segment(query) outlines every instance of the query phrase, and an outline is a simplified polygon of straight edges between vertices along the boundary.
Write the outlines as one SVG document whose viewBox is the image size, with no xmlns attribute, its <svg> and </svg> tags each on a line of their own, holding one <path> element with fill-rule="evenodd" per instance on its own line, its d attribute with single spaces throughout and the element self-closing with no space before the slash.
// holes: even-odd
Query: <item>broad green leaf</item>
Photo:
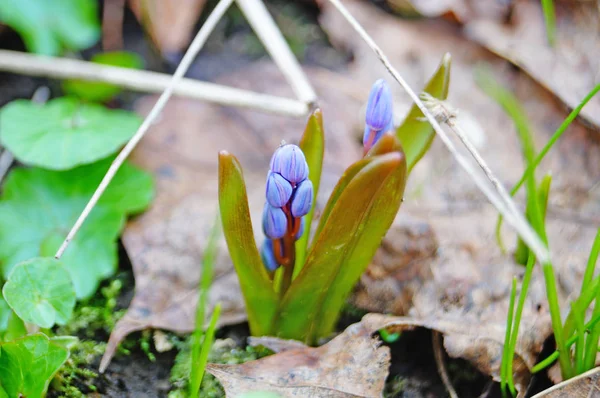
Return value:
<svg viewBox="0 0 600 398">
<path fill-rule="evenodd" d="M 131 138 L 141 123 L 141 119 L 134 113 L 123 110 L 112 110 L 96 104 L 85 104 L 74 98 L 64 97 L 41 104 L 26 100 L 16 100 L 6 105 L 0 113 L 0 140 L 14 155 L 18 160 L 26 164 L 54 170 L 64 170 L 103 159 L 114 152 Z"/>
<path fill-rule="evenodd" d="M 427 151 L 431 145 L 435 136 L 435 131 L 428 121 L 423 120 L 424 116 L 420 109 L 415 105 L 412 106 L 410 111 L 403 123 L 397 128 L 396 134 L 402 145 L 406 158 L 408 174 L 410 172 Z M 450 54 L 446 53 L 443 58 L 440 65 L 423 90 L 425 92 L 436 98 L 443 100 L 447 98 L 449 85 L 451 59 Z"/>
<path fill-rule="evenodd" d="M 0 200 L 0 262 L 3 274 L 6 278 L 17 263 L 36 257 L 49 257 L 53 256 L 95 190 L 110 165 L 112 157 L 96 163 L 61 172 L 33 168 L 29 169 L 19 168 L 13 170 L 5 181 L 3 194 Z M 117 264 L 117 242 L 127 214 L 140 212 L 148 206 L 153 196 L 153 182 L 150 175 L 126 163 L 121 168 L 61 258 L 61 262 L 70 274 L 78 298 L 88 297 L 94 293 L 100 280 L 113 275 Z"/>
<path fill-rule="evenodd" d="M 47 55 L 60 55 L 65 49 L 76 50 L 84 49 L 93 45 L 100 38 L 100 26 L 98 18 L 97 2 L 93 0 L 0 0 L 0 21 L 17 31 L 22 38 L 29 52 Z"/>
<path fill-rule="evenodd" d="M 35 324 L 43 328 L 50 328 L 56 324 L 64 325 L 70 320 L 76 301 L 74 288 L 69 274 L 59 261 L 53 258 L 35 258 L 18 264 L 12 271 L 2 290 L 5 300 L 20 318 L 27 322 Z"/>
<path fill-rule="evenodd" d="M 73 80 L 65 80 L 63 83 L 63 91 L 68 95 L 73 95 L 87 101 L 98 102 L 105 102 L 111 99 L 122 91 L 119 86 L 114 85 L 97 81 L 90 81 L 75 79 Z M 99 64 L 135 69 L 139 69 L 143 68 L 143 61 L 141 57 L 134 53 L 122 51 L 113 52 L 100 53 L 93 56 L 90 61 Z"/>
<path fill-rule="evenodd" d="M 0 335 L 5 331 L 7 330 L 8 326 L 9 319 L 12 312 L 12 311 L 6 302 L 3 297 L 0 297 Z"/>
<path fill-rule="evenodd" d="M 0 344 L 0 385 L 9 397 L 17 397 L 38 398 L 44 395 L 53 376 L 67 359 L 69 355 L 68 350 L 50 340 L 46 335 L 40 333 L 30 335 L 14 341 Z"/>
<path fill-rule="evenodd" d="M 270 333 L 270 328 L 277 303 L 277 298 L 266 270 L 263 264 L 257 249 L 250 217 L 246 190 L 241 167 L 237 159 L 223 150 L 219 155 L 219 206 L 223 225 L 223 229 L 230 255 L 238 276 L 245 301 L 251 333 L 255 335 L 264 335 Z"/>
<path fill-rule="evenodd" d="M 315 236 L 319 236 L 323 228 L 337 201 L 346 187 L 358 172 L 360 171 L 373 160 L 373 156 L 387 153 L 396 150 L 396 143 L 399 142 L 390 135 L 385 133 L 381 138 L 371 149 L 366 156 L 366 157 L 356 162 L 346 169 L 331 193 L 327 203 L 321 214 Z"/>
<path fill-rule="evenodd" d="M 305 155 L 307 163 L 309 167 L 309 178 L 313 185 L 313 206 L 310 211 L 305 217 L 305 231 L 302 237 L 296 243 L 296 261 L 294 271 L 294 275 L 298 274 L 304 264 L 315 206 L 317 196 L 320 183 L 325 143 L 322 112 L 317 108 L 310 117 L 299 145 Z"/>
<path fill-rule="evenodd" d="M 368 264 L 385 233 L 391 224 L 400 205 L 406 171 L 405 159 L 401 152 L 394 152 L 358 161 L 367 163 L 349 182 L 338 198 L 321 232 L 315 236 L 315 241 L 308 255 L 306 264 L 285 295 L 281 304 L 279 317 L 274 328 L 281 337 L 301 340 L 312 343 L 329 332 L 330 325 L 335 323 L 339 314 L 335 309 L 339 301 L 343 304 L 345 297 Z M 330 304 L 326 304 L 327 300 L 335 300 Z"/>
</svg>

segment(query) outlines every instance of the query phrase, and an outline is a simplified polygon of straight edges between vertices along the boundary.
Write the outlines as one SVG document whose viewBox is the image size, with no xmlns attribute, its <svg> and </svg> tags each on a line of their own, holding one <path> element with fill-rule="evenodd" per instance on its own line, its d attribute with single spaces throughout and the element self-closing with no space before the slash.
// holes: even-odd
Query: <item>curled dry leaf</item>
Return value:
<svg viewBox="0 0 600 398">
<path fill-rule="evenodd" d="M 235 397 L 246 392 L 256 391 L 275 392 L 284 397 L 329 397 L 333 398 L 362 397 L 381 397 L 387 375 L 391 357 L 389 348 L 381 345 L 377 338 L 371 336 L 378 328 L 373 329 L 370 324 L 357 323 L 348 327 L 345 331 L 323 346 L 315 348 L 307 347 L 292 349 L 258 360 L 238 365 L 225 365 L 209 364 L 206 370 L 219 379 L 225 390 L 227 396 Z"/>
<path fill-rule="evenodd" d="M 598 82 L 600 43 L 597 36 L 600 20 L 596 4 L 592 2 L 571 2 L 562 4 L 557 1 L 557 41 L 555 47 L 550 47 L 547 42 L 545 26 L 540 2 L 517 1 L 512 16 L 513 21 L 510 25 L 488 20 L 473 21 L 466 26 L 466 33 L 471 38 L 522 69 L 538 82 L 552 92 L 570 108 L 574 108 Z M 589 102 L 581 113 L 587 120 L 600 127 L 600 98 L 596 97 Z"/>
<path fill-rule="evenodd" d="M 388 331 L 399 332 L 421 327 L 428 328 L 444 335 L 444 346 L 449 355 L 454 358 L 462 358 L 469 361 L 483 373 L 489 375 L 496 381 L 500 381 L 500 370 L 504 338 L 504 329 L 501 323 L 480 323 L 477 319 L 466 317 L 459 313 L 437 314 L 423 318 L 386 316 L 379 314 L 368 314 L 360 321 L 369 330 L 387 329 Z M 543 342 L 538 341 L 532 332 L 535 328 L 527 329 L 533 325 L 527 320 L 524 324 L 517 343 L 513 368 L 515 384 L 520 392 L 524 392 L 529 380 L 531 367 L 536 363 L 537 353 L 542 348 Z"/>
<path fill-rule="evenodd" d="M 207 0 L 129 0 L 129 4 L 137 19 L 144 27 L 156 45 L 163 53 L 178 52 L 184 49 L 189 43 L 195 25 Z"/>
<path fill-rule="evenodd" d="M 496 19 L 503 19 L 509 12 L 512 6 L 510 1 L 484 0 L 477 0 L 473 1 L 465 0 L 386 0 L 393 10 L 405 16 L 412 16 L 417 15 L 427 17 L 442 17 L 457 21 L 461 23 L 465 23 L 473 19 L 482 17 Z"/>
<path fill-rule="evenodd" d="M 600 396 L 600 368 L 595 368 L 585 373 L 558 384 L 532 397 L 533 398 L 588 398 Z"/>
</svg>

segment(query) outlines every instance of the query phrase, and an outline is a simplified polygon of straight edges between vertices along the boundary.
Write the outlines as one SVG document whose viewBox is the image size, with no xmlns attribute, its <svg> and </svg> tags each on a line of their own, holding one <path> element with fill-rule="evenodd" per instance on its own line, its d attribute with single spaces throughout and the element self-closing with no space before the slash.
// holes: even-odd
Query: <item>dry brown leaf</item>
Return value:
<svg viewBox="0 0 600 398">
<path fill-rule="evenodd" d="M 504 338 L 504 328 L 501 323 L 488 322 L 482 323 L 477 319 L 459 313 L 432 314 L 425 318 L 399 317 L 387 316 L 379 314 L 367 314 L 361 321 L 367 329 L 376 330 L 385 328 L 389 331 L 399 332 L 413 329 L 417 327 L 424 327 L 441 333 L 444 337 L 444 346 L 450 357 L 457 358 L 462 358 L 471 362 L 483 373 L 489 375 L 496 381 L 500 381 L 500 370 Z M 517 344 L 513 366 L 515 384 L 520 392 L 524 391 L 529 381 L 531 368 L 535 363 L 539 351 L 542 347 L 542 343 L 535 336 L 537 324 L 526 317 Z"/>
<path fill-rule="evenodd" d="M 206 0 L 129 0 L 130 7 L 138 20 L 144 27 L 156 45 L 163 53 L 178 52 L 182 50 L 188 45 L 192 35 L 194 27 L 204 7 Z"/>
<path fill-rule="evenodd" d="M 379 340 L 371 335 L 377 330 L 363 323 L 357 323 L 348 327 L 345 331 L 323 346 L 315 348 L 309 347 L 292 349 L 258 360 L 238 365 L 226 365 L 208 364 L 207 371 L 217 377 L 223 386 L 228 397 L 235 397 L 246 392 L 255 391 L 275 392 L 284 397 L 329 397 L 333 398 L 366 397 L 378 398 L 382 396 L 391 356 L 389 348 L 381 345 Z"/>
<path fill-rule="evenodd" d="M 427 17 L 444 17 L 464 23 L 476 18 L 483 18 L 504 19 L 509 12 L 512 6 L 511 2 L 492 0 L 386 0 L 391 8 L 402 15 L 406 16 L 417 15 Z"/>
<path fill-rule="evenodd" d="M 469 37 L 485 46 L 493 52 L 505 58 L 522 69 L 571 108 L 575 107 L 599 81 L 600 59 L 600 38 L 599 34 L 600 22 L 597 6 L 594 2 L 574 2 L 567 6 L 557 3 L 557 40 L 555 48 L 550 47 L 547 42 L 545 27 L 540 2 L 530 1 L 519 1 L 515 5 L 512 24 L 508 25 L 488 20 L 480 20 L 469 23 L 466 27 L 466 32 Z M 581 113 L 587 120 L 600 127 L 600 98 L 596 97 L 589 102 Z"/>
<path fill-rule="evenodd" d="M 585 398 L 600 397 L 600 368 L 595 368 L 585 373 L 558 384 L 532 397 L 533 398 Z"/>
</svg>

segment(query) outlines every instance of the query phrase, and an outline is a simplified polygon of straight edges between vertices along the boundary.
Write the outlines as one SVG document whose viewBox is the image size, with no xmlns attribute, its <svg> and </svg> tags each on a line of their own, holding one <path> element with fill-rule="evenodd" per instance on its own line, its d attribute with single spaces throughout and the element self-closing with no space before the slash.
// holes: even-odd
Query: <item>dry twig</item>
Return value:
<svg viewBox="0 0 600 398">
<path fill-rule="evenodd" d="M 442 348 L 442 334 L 439 332 L 434 330 L 432 333 L 432 339 L 434 355 L 437 368 L 442 381 L 445 386 L 449 396 L 452 398 L 458 398 L 458 395 L 451 382 L 444 362 L 444 352 Z"/>
<path fill-rule="evenodd" d="M 359 23 L 339 0 L 329 0 L 338 10 L 367 44 L 375 53 L 391 75 L 403 88 L 422 112 L 427 120 L 432 126 L 436 133 L 452 154 L 458 163 L 463 168 L 489 200 L 504 217 L 509 224 L 513 227 L 536 255 L 540 262 L 545 263 L 550 260 L 550 254 L 547 248 L 520 212 L 514 213 L 511 209 L 514 205 L 508 206 L 499 194 L 488 186 L 488 181 L 481 177 L 472 166 L 470 162 L 459 152 L 433 115 L 399 73 L 391 64 L 387 57 Z M 472 146 L 473 151 L 477 151 Z"/>
</svg>

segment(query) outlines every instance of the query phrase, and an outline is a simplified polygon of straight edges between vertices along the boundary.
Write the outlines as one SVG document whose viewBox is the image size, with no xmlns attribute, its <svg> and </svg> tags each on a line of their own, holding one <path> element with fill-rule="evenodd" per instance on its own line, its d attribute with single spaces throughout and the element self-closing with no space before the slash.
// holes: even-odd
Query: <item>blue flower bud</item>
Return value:
<svg viewBox="0 0 600 398">
<path fill-rule="evenodd" d="M 363 138 L 363 144 L 365 148 L 365 152 L 369 150 L 385 132 L 393 130 L 393 100 L 390 89 L 385 80 L 379 79 L 374 83 L 369 96 L 366 113 L 366 123 Z"/>
<path fill-rule="evenodd" d="M 295 237 L 296 240 L 301 239 L 299 238 L 303 235 L 305 227 L 305 217 L 302 217 L 300 220 L 300 225 Z"/>
<path fill-rule="evenodd" d="M 304 180 L 308 177 L 308 166 L 304 155 L 302 151 L 298 146 L 292 144 L 288 144 L 280 147 L 276 150 L 271 160 L 270 167 L 273 172 L 278 173 L 291 183 L 294 184 L 298 183 Z"/>
<path fill-rule="evenodd" d="M 298 218 L 303 216 L 307 214 L 310 210 L 312 205 L 313 195 L 313 189 L 312 182 L 308 179 L 298 184 L 293 195 L 291 205 L 291 212 L 293 216 Z"/>
<path fill-rule="evenodd" d="M 263 212 L 263 231 L 266 236 L 272 239 L 277 239 L 281 238 L 285 235 L 287 228 L 287 218 L 285 214 L 281 208 L 277 208 L 270 205 L 266 203 Z"/>
<path fill-rule="evenodd" d="M 261 247 L 261 256 L 263 263 L 268 270 L 272 272 L 276 270 L 280 266 L 277 262 L 274 254 L 274 250 L 273 243 L 271 239 L 265 239 Z"/>
<path fill-rule="evenodd" d="M 292 194 L 293 189 L 290 183 L 278 173 L 270 172 L 267 177 L 266 190 L 266 195 L 267 201 L 271 206 L 280 208 L 284 206 L 289 200 Z"/>
</svg>

